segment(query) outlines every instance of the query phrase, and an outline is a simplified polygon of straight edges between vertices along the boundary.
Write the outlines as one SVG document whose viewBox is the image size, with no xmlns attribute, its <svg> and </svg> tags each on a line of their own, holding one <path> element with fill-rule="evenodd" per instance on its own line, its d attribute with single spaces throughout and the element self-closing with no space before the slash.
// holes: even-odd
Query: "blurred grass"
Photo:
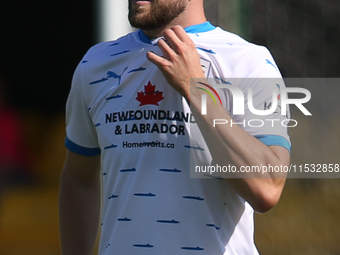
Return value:
<svg viewBox="0 0 340 255">
<path fill-rule="evenodd" d="M 283 254 L 316 255 L 323 254 L 336 255 L 340 254 L 340 248 L 339 244 L 340 236 L 340 208 L 339 204 L 340 198 L 340 179 L 323 179 L 315 180 L 305 179 L 301 180 L 295 179 L 288 179 L 280 201 L 272 210 L 267 213 L 261 215 L 257 214 L 255 219 L 256 243 L 261 254 L 266 255 L 274 254 L 279 255 Z"/>
<path fill-rule="evenodd" d="M 57 199 L 57 192 L 58 190 L 56 186 L 42 185 L 34 185 L 36 186 L 16 187 L 10 189 L 2 201 L 0 216 L 0 255 L 55 255 L 60 254 L 59 245 Z"/>
<path fill-rule="evenodd" d="M 65 138 L 64 121 L 62 116 L 55 118 L 47 118 L 33 112 L 23 112 L 22 117 L 24 125 L 24 130 L 31 153 L 35 156 L 33 160 L 34 164 L 34 180 L 25 184 L 17 185 L 8 188 L 0 200 L 0 255 L 55 255 L 60 254 L 58 224 L 58 190 L 59 178 L 65 154 L 65 149 L 62 144 Z"/>
<path fill-rule="evenodd" d="M 262 255 L 267 255 L 274 254 L 279 255 L 283 254 L 316 255 L 322 254 L 331 255 L 340 255 L 340 178 L 338 179 L 288 179 L 280 201 L 271 211 L 262 215 L 256 215 L 255 230 L 256 243 Z M 298 126 L 290 129 L 290 134 L 292 142 L 292 148 L 291 163 L 296 165 L 305 164 L 322 164 L 335 163 L 340 164 L 340 134 L 339 130 L 340 124 L 340 119 L 338 115 L 324 117 L 322 112 L 314 112 L 312 117 L 304 116 L 299 110 L 292 108 L 292 118 L 298 121 Z"/>
</svg>

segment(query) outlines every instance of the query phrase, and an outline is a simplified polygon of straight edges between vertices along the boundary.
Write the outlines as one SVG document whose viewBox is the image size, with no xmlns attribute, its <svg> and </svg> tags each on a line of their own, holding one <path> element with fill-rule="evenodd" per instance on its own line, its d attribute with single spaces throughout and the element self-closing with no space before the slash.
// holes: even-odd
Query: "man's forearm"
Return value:
<svg viewBox="0 0 340 255">
<path fill-rule="evenodd" d="M 208 108 L 215 110 L 206 115 L 202 116 L 200 112 L 201 102 L 200 90 L 193 90 L 196 92 L 190 94 L 190 99 L 187 98 L 188 102 L 212 155 L 214 162 L 220 165 L 226 165 L 231 164 L 235 166 L 239 169 L 243 166 L 249 166 L 272 165 L 274 166 L 285 165 L 289 163 L 289 153 L 283 148 L 270 148 L 249 134 L 237 125 L 232 126 L 224 125 L 217 125 L 213 128 L 213 120 L 222 118 L 231 121 L 231 118 L 227 111 L 221 106 L 217 108 L 212 102 L 208 102 Z M 280 196 L 285 180 L 285 173 L 266 173 L 266 175 L 253 173 L 246 175 L 246 173 L 234 173 L 234 176 L 226 181 L 233 186 L 237 193 L 247 200 L 257 211 L 262 212 L 266 211 L 275 204 Z M 276 150 L 283 150 L 285 153 L 276 153 Z"/>
<path fill-rule="evenodd" d="M 61 178 L 59 204 L 60 231 L 62 255 L 73 255 L 77 254 L 86 255 L 92 255 L 93 250 L 98 230 L 100 214 L 100 203 L 101 199 L 100 182 L 99 176 L 90 182 L 82 181 L 76 178 L 66 171 L 64 171 Z"/>
<path fill-rule="evenodd" d="M 220 105 L 216 106 L 213 102 L 208 101 L 206 108 L 215 109 L 205 116 L 200 113 L 201 107 L 201 91 L 193 89 L 191 95 L 191 100 L 189 101 L 190 107 L 197 121 L 201 131 L 213 156 L 215 162 L 220 164 L 231 163 L 240 169 L 241 166 L 266 164 L 276 165 L 281 163 L 279 158 L 270 150 L 270 148 L 249 134 L 236 124 L 232 125 L 213 125 L 215 119 L 222 119 L 227 120 L 229 124 L 232 122 L 232 118 L 224 108 Z M 268 173 L 268 178 L 275 177 Z"/>
</svg>

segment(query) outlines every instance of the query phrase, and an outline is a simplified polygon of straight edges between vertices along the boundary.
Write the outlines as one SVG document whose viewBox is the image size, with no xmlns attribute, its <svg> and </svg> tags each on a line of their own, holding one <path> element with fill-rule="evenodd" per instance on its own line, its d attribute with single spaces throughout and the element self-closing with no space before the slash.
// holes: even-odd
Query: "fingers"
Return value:
<svg viewBox="0 0 340 255">
<path fill-rule="evenodd" d="M 170 43 L 170 47 L 177 53 L 181 54 L 185 47 L 185 45 L 193 46 L 194 44 L 192 40 L 181 26 L 175 26 L 171 28 L 164 31 L 164 38 Z"/>
<path fill-rule="evenodd" d="M 168 41 L 171 46 L 172 49 L 176 52 L 178 52 L 178 48 L 182 43 L 183 45 L 183 41 L 178 37 L 176 33 L 173 29 L 174 28 L 171 28 L 164 31 L 164 38 Z"/>
<path fill-rule="evenodd" d="M 169 30 L 173 32 L 179 40 L 185 43 L 192 42 L 191 38 L 188 35 L 183 28 L 183 27 L 176 25 L 178 26 L 175 26 L 169 29 Z"/>
<path fill-rule="evenodd" d="M 157 67 L 162 68 L 164 66 L 169 65 L 169 61 L 163 57 L 159 56 L 153 52 L 149 51 L 146 55 L 148 60 L 157 66 Z"/>
<path fill-rule="evenodd" d="M 153 63 L 159 67 L 164 67 L 171 64 L 171 60 L 172 61 L 179 56 L 177 55 L 182 55 L 187 52 L 190 47 L 195 48 L 195 46 L 192 40 L 181 26 L 175 26 L 171 28 L 164 31 L 164 36 L 165 40 L 161 38 L 158 42 L 158 47 L 162 52 L 164 56 L 159 56 L 152 52 L 147 52 L 147 58 Z"/>
<path fill-rule="evenodd" d="M 177 57 L 177 46 L 179 42 L 179 40 L 177 37 L 177 43 L 176 45 L 172 39 L 172 44 L 170 41 L 171 47 L 164 39 L 160 39 L 158 42 L 158 46 L 161 51 L 162 51 L 163 55 L 163 56 L 160 57 L 153 53 L 148 53 L 147 56 L 149 58 L 151 57 L 152 60 L 157 62 L 158 63 L 166 64 L 168 62 L 161 59 L 163 59 L 171 61 L 172 60 Z"/>
<path fill-rule="evenodd" d="M 173 49 L 168 45 L 169 44 L 164 41 L 166 40 L 160 39 L 158 42 L 158 46 L 161 51 L 162 51 L 163 55 L 163 57 L 167 59 L 171 59 L 175 53 Z"/>
</svg>

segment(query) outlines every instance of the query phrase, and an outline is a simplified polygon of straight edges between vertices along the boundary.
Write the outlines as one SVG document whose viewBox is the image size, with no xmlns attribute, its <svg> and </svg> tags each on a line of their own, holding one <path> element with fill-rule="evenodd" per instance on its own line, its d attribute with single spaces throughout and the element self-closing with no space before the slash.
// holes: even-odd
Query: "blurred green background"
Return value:
<svg viewBox="0 0 340 255">
<path fill-rule="evenodd" d="M 30 2 L 20 1 L 2 1 L 0 8 L 1 47 L 0 54 L 0 137 L 6 142 L 13 138 L 11 145 L 5 146 L 5 142 L 0 142 L 0 153 L 6 154 L 12 148 L 13 161 L 7 160 L 10 156 L 0 158 L 0 255 L 49 255 L 60 254 L 59 243 L 57 206 L 59 178 L 65 154 L 64 107 L 74 69 L 88 48 L 96 42 L 95 33 L 95 0 L 76 1 L 38 1 Z M 254 43 L 267 46 L 272 53 L 284 77 L 340 77 L 340 2 L 335 0 L 210 0 L 205 2 L 208 17 L 212 23 L 239 34 Z M 274 209 L 262 215 L 256 215 L 256 243 L 262 255 L 279 254 L 323 254 L 335 255 L 340 254 L 340 179 L 288 179 L 280 202 Z M 298 126 L 289 130 L 292 140 L 292 164 L 319 163 L 340 163 L 340 131 L 339 102 L 340 86 L 312 88 L 319 92 L 312 94 L 311 106 L 313 117 L 305 117 L 297 108 L 292 108 L 292 118 L 298 120 Z"/>
</svg>

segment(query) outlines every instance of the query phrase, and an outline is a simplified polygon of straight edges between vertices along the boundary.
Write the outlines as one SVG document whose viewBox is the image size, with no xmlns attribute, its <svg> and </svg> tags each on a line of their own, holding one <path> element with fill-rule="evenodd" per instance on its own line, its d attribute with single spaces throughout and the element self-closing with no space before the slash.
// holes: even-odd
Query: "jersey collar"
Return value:
<svg viewBox="0 0 340 255">
<path fill-rule="evenodd" d="M 208 20 L 207 22 L 191 26 L 185 28 L 184 30 L 188 33 L 198 33 L 207 32 L 212 30 L 216 28 L 216 27 L 212 25 Z"/>
<path fill-rule="evenodd" d="M 184 30 L 188 33 L 198 33 L 207 32 L 212 30 L 216 28 L 216 27 L 212 25 L 208 20 L 207 22 L 191 26 L 185 28 Z M 152 41 L 141 31 L 143 30 L 139 30 L 138 33 L 139 38 L 143 43 L 152 44 Z"/>
</svg>

